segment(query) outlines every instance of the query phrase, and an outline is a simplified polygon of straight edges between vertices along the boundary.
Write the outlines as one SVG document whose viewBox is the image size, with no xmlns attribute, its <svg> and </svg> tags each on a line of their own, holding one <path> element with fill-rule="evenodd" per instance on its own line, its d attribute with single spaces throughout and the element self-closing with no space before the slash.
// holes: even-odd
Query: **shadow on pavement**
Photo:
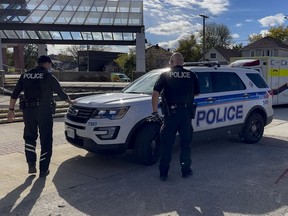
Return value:
<svg viewBox="0 0 288 216">
<path fill-rule="evenodd" d="M 144 216 L 168 213 L 183 216 L 196 216 L 200 215 L 213 216 L 222 216 L 228 212 L 236 214 L 267 214 L 274 211 L 281 211 L 281 207 L 287 206 L 288 196 L 287 176 L 285 172 L 288 167 L 288 155 L 287 143 L 278 139 L 263 137 L 262 141 L 255 145 L 216 140 L 196 144 L 192 150 L 193 166 L 194 174 L 191 178 L 185 179 L 181 178 L 178 159 L 179 153 L 177 148 L 174 153 L 167 182 L 161 182 L 158 177 L 158 164 L 148 167 L 136 164 L 131 153 L 120 156 L 103 156 L 88 154 L 84 157 L 75 157 L 63 162 L 55 174 L 53 181 L 60 196 L 72 206 L 84 214 L 112 216 L 117 215 L 139 215 Z M 66 188 L 62 189 L 65 183 Z"/>
<path fill-rule="evenodd" d="M 30 213 L 34 205 L 39 198 L 43 189 L 44 189 L 45 185 L 45 179 L 37 179 L 32 186 L 31 190 L 30 191 L 20 202 L 20 203 L 17 202 L 20 197 L 21 193 L 31 186 L 33 179 L 37 176 L 33 175 L 29 175 L 26 179 L 24 183 L 16 188 L 5 196 L 5 197 L 1 199 L 0 203 L 1 209 L 1 215 L 30 215 Z M 13 207 L 16 206 L 15 208 Z"/>
</svg>

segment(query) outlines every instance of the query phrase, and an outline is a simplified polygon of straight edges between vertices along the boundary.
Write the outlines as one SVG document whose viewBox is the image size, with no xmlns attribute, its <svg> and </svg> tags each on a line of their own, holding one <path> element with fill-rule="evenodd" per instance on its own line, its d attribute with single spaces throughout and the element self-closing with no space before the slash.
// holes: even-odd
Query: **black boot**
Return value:
<svg viewBox="0 0 288 216">
<path fill-rule="evenodd" d="M 28 163 L 28 172 L 29 174 L 33 174 L 37 172 L 36 167 L 36 163 Z"/>
</svg>

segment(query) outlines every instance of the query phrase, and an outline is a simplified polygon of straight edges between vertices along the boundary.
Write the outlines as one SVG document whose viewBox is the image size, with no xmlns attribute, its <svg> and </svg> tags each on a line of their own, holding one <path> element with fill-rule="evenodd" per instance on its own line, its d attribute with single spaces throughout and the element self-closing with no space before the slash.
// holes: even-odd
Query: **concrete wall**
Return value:
<svg viewBox="0 0 288 216">
<path fill-rule="evenodd" d="M 53 72 L 53 75 L 56 76 L 59 81 L 75 81 L 92 82 L 110 82 L 111 80 L 111 74 L 107 72 Z"/>
</svg>

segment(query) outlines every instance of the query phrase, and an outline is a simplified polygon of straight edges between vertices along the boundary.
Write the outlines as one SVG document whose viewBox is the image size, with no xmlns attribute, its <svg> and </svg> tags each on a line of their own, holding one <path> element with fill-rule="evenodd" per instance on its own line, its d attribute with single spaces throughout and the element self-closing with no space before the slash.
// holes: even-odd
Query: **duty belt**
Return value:
<svg viewBox="0 0 288 216">
<path fill-rule="evenodd" d="M 190 107 L 193 105 L 190 103 L 178 103 L 174 104 L 171 104 L 169 105 L 170 109 L 183 108 Z"/>
<path fill-rule="evenodd" d="M 33 100 L 29 99 L 25 99 L 23 98 L 21 99 L 20 100 L 20 109 L 28 108 L 32 108 L 37 107 L 41 104 L 40 103 L 38 99 L 31 99 Z"/>
</svg>

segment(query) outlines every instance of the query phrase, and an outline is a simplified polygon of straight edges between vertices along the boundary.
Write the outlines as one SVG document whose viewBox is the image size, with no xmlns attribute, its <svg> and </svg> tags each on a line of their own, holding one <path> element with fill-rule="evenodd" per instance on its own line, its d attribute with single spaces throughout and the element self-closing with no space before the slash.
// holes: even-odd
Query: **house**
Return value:
<svg viewBox="0 0 288 216">
<path fill-rule="evenodd" d="M 243 48 L 242 47 L 241 53 L 242 51 L 242 57 L 255 57 L 264 56 L 283 57 L 288 57 L 288 45 L 284 43 L 279 39 L 267 36 L 248 45 Z"/>
<path fill-rule="evenodd" d="M 241 53 L 239 50 L 233 49 L 228 49 L 221 47 L 212 47 L 205 55 L 205 61 L 219 61 L 217 62 L 221 65 L 228 65 L 231 57 L 241 57 Z"/>
</svg>

